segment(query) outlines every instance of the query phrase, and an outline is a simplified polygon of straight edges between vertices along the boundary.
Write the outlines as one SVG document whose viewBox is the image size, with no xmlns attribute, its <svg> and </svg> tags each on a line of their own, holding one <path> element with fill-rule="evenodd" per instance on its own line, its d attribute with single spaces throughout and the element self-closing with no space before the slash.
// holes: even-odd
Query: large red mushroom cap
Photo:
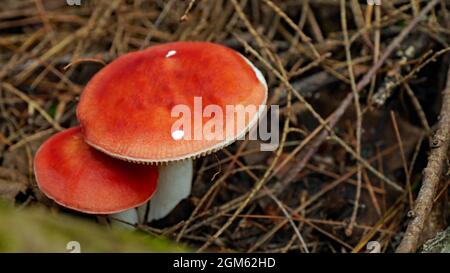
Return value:
<svg viewBox="0 0 450 273">
<path fill-rule="evenodd" d="M 230 144 L 243 135 L 257 122 L 267 98 L 267 86 L 261 73 L 246 59 L 236 51 L 220 45 L 204 42 L 175 42 L 155 46 L 122 56 L 105 67 L 92 78 L 85 88 L 77 108 L 77 115 L 81 125 L 86 143 L 112 156 L 130 161 L 153 163 L 166 162 L 196 157 L 210 153 Z M 202 117 L 203 111 L 211 104 L 225 113 L 222 122 L 222 133 L 215 131 L 213 137 L 204 135 L 202 130 L 212 117 Z M 190 116 L 191 120 L 190 136 L 186 137 L 185 132 L 174 132 L 172 127 L 179 117 L 170 115 L 172 110 L 176 105 L 185 105 L 192 111 Z M 257 112 L 248 112 L 243 123 L 239 122 L 234 114 L 227 111 L 227 106 L 254 106 Z M 201 98 L 202 109 L 194 108 L 195 98 Z M 227 130 L 226 125 L 235 122 L 233 130 Z M 200 115 L 200 125 L 193 120 Z"/>
<path fill-rule="evenodd" d="M 150 199 L 156 188 L 158 176 L 157 168 L 153 166 L 139 165 L 126 162 L 112 158 L 88 146 L 83 140 L 80 127 L 74 127 L 56 134 L 47 140 L 39 149 L 35 157 L 34 166 L 37 183 L 42 192 L 59 204 L 65 207 L 86 213 L 99 214 L 110 214 L 120 212 L 143 204 Z"/>
</svg>

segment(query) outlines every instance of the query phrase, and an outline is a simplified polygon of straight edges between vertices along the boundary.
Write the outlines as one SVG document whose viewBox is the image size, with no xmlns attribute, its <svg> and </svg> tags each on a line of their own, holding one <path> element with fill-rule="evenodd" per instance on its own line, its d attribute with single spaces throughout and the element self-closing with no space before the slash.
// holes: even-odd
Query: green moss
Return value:
<svg viewBox="0 0 450 273">
<path fill-rule="evenodd" d="M 450 226 L 448 229 L 437 234 L 435 238 L 431 239 L 425 243 L 419 251 L 419 252 L 424 253 L 450 253 Z"/>
<path fill-rule="evenodd" d="M 112 228 L 98 225 L 79 219 L 65 215 L 51 215 L 48 211 L 41 209 L 17 210 L 13 208 L 0 205 L 0 252 L 67 252 L 66 247 L 67 243 L 71 241 L 76 241 L 80 243 L 82 252 L 185 252 L 185 249 L 166 240 L 127 230 L 118 228 Z"/>
</svg>

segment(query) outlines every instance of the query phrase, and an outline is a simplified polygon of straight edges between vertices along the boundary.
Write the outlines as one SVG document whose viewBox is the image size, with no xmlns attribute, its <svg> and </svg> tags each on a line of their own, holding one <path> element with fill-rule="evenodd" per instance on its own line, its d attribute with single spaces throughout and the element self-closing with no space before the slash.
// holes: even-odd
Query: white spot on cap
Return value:
<svg viewBox="0 0 450 273">
<path fill-rule="evenodd" d="M 166 55 L 165 57 L 168 58 L 175 55 L 176 53 L 176 51 L 174 50 L 170 50 Z"/>
<path fill-rule="evenodd" d="M 184 136 L 185 132 L 182 130 L 174 130 L 172 133 L 172 138 L 175 140 L 181 140 Z"/>
</svg>

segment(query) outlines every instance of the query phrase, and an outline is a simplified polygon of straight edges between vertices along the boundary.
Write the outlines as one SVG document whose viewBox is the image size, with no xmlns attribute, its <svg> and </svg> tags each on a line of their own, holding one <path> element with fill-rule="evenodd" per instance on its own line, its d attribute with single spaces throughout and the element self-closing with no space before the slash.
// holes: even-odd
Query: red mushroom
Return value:
<svg viewBox="0 0 450 273">
<path fill-rule="evenodd" d="M 192 163 L 191 159 L 214 152 L 230 144 L 250 130 L 256 123 L 262 112 L 260 107 L 255 113 L 248 113 L 243 123 L 235 123 L 236 113 L 227 113 L 227 106 L 264 106 L 267 98 L 267 85 L 260 71 L 243 56 L 229 48 L 216 44 L 204 42 L 175 42 L 155 46 L 122 56 L 105 67 L 91 79 L 81 96 L 77 112 L 85 140 L 88 144 L 113 157 L 134 162 L 164 164 L 160 169 L 160 178 L 157 191 L 150 206 L 150 219 L 162 218 L 170 212 L 180 200 L 190 195 L 192 175 Z M 211 105 L 223 111 L 223 129 L 229 124 L 235 124 L 232 131 L 223 130 L 212 138 L 205 136 L 203 128 L 211 118 L 203 115 L 204 111 Z M 173 126 L 178 119 L 172 115 L 173 108 L 180 105 L 186 106 L 193 114 L 189 118 L 193 125 L 187 134 L 185 127 L 174 131 Z M 195 107 L 196 98 L 201 98 L 201 109 Z M 200 114 L 200 124 L 196 123 L 194 118 Z M 203 136 L 198 140 L 197 135 Z"/>
<path fill-rule="evenodd" d="M 112 158 L 92 148 L 84 142 L 79 127 L 74 127 L 56 134 L 47 140 L 37 151 L 34 162 L 34 167 L 37 183 L 42 192 L 57 203 L 68 208 L 90 214 L 111 214 L 121 212 L 142 205 L 150 199 L 156 188 L 158 173 L 156 167 L 133 164 Z"/>
</svg>

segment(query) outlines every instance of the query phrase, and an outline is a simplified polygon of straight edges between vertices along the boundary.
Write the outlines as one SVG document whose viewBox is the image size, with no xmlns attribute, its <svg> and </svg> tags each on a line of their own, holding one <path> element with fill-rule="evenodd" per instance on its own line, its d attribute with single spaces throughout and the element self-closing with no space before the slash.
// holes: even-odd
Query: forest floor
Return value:
<svg viewBox="0 0 450 273">
<path fill-rule="evenodd" d="M 260 151 L 258 141 L 239 141 L 215 154 L 196 160 L 192 195 L 163 220 L 138 226 L 142 232 L 185 243 L 194 249 L 225 252 L 366 252 L 368 243 L 383 252 L 414 252 L 426 241 L 447 227 L 450 207 L 448 189 L 450 182 L 448 153 L 450 128 L 450 2 L 445 0 L 400 0 L 384 1 L 378 6 L 355 0 L 271 0 L 123 1 L 117 0 L 81 1 L 41 0 L 1 0 L 0 17 L 0 198 L 19 207 L 46 207 L 49 213 L 73 214 L 104 226 L 104 219 L 80 214 L 60 207 L 44 196 L 37 187 L 33 171 L 33 158 L 38 147 L 52 134 L 77 124 L 75 108 L 84 86 L 103 65 L 128 52 L 167 42 L 187 40 L 210 41 L 231 47 L 246 56 L 264 73 L 269 87 L 268 105 L 279 105 L 280 146 L 273 151 Z"/>
</svg>

